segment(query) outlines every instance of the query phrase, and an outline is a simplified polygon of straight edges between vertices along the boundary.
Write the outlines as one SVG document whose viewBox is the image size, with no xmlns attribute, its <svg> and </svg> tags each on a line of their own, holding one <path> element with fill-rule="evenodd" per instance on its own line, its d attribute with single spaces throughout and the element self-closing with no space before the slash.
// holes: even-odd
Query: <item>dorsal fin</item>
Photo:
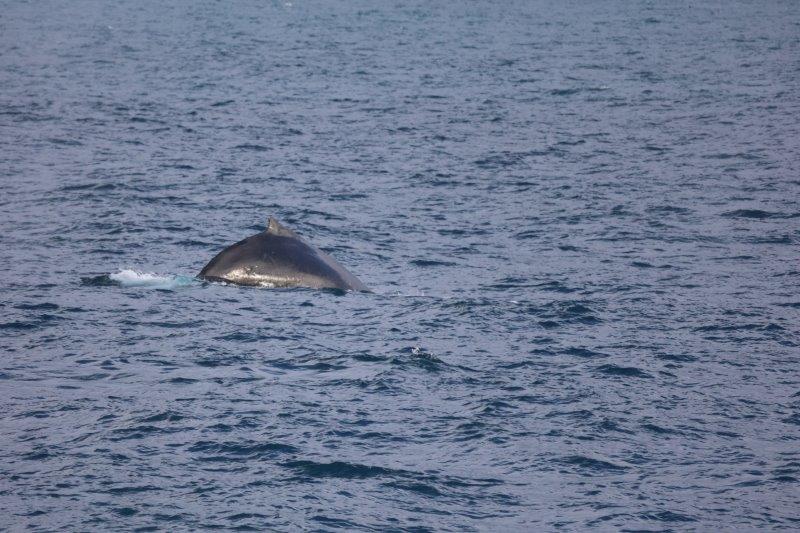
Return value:
<svg viewBox="0 0 800 533">
<path fill-rule="evenodd" d="M 266 232 L 273 235 L 282 236 L 295 236 L 294 232 L 280 224 L 275 218 L 269 216 Z"/>
</svg>

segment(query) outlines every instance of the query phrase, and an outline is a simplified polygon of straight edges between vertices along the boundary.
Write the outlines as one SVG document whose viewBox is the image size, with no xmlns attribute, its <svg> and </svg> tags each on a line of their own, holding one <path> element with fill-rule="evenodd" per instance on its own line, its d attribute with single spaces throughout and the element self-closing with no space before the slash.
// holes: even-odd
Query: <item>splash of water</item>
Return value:
<svg viewBox="0 0 800 533">
<path fill-rule="evenodd" d="M 115 273 L 109 274 L 108 278 L 112 281 L 124 287 L 139 287 L 159 289 L 173 289 L 191 284 L 196 280 L 192 277 L 180 275 L 162 275 L 151 273 L 141 272 L 129 269 L 125 269 Z"/>
</svg>

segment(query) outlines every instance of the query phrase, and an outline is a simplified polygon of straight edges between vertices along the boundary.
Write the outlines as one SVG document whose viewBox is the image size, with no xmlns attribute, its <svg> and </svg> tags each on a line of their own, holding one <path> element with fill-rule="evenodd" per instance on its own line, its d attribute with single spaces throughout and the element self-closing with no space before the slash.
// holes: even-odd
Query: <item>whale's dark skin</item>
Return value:
<svg viewBox="0 0 800 533">
<path fill-rule="evenodd" d="M 331 257 L 306 241 L 271 217 L 265 231 L 247 238 L 226 248 L 211 260 L 199 273 L 199 278 L 211 281 L 221 281 L 241 285 L 279 287 L 294 287 L 327 288 L 358 291 L 370 291 L 366 286 Z"/>
</svg>

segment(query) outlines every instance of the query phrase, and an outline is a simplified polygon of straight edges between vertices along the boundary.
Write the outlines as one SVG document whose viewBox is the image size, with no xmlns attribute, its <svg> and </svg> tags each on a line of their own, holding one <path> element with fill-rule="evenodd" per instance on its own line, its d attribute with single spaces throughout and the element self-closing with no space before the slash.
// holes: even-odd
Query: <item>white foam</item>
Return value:
<svg viewBox="0 0 800 533">
<path fill-rule="evenodd" d="M 162 275 L 126 269 L 115 273 L 109 274 L 109 278 L 114 281 L 125 287 L 141 287 L 159 289 L 172 289 L 183 286 L 187 286 L 193 282 L 193 278 L 187 276 L 173 275 Z"/>
</svg>

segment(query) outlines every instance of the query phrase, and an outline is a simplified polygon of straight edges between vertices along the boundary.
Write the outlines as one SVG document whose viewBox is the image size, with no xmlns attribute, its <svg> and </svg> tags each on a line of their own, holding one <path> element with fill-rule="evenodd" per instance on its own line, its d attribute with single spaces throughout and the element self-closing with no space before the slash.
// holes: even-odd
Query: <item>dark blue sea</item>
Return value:
<svg viewBox="0 0 800 533">
<path fill-rule="evenodd" d="M 71 2 L 3 0 L 0 12 L 0 529 L 12 531 L 614 531 L 751 531 L 800 530 L 800 4 L 795 1 L 477 1 Z M 374 290 L 370 293 L 241 287 L 197 280 L 197 272 L 222 248 L 264 229 L 270 215 L 327 252 Z"/>
</svg>

